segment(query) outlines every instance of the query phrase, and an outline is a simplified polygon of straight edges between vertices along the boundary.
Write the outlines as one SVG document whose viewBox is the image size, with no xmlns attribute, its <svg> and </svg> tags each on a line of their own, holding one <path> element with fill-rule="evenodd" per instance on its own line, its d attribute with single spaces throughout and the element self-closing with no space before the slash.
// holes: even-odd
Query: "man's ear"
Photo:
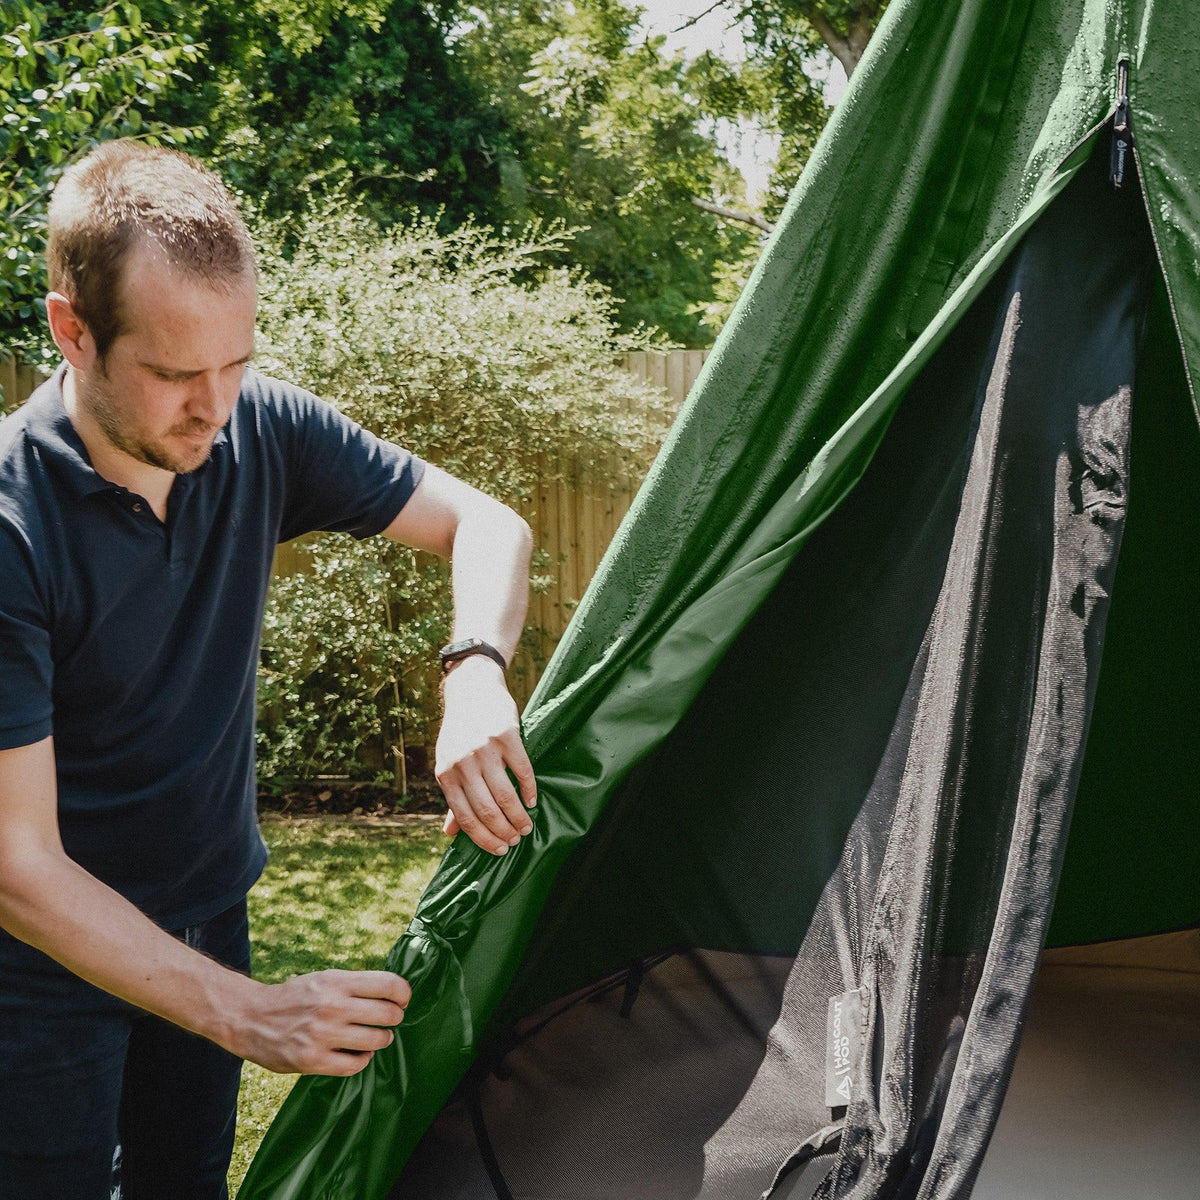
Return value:
<svg viewBox="0 0 1200 1200">
<path fill-rule="evenodd" d="M 53 339 L 67 361 L 76 370 L 86 372 L 94 366 L 97 357 L 95 342 L 87 325 L 76 311 L 71 300 L 60 292 L 50 292 L 46 298 L 47 317 Z"/>
</svg>

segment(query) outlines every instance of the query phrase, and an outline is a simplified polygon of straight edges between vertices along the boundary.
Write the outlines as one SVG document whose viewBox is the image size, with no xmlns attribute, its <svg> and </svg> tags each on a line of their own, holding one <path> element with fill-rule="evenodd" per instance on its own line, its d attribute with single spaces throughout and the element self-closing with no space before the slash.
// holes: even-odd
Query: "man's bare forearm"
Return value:
<svg viewBox="0 0 1200 1200">
<path fill-rule="evenodd" d="M 261 986 L 187 947 L 155 924 L 126 899 L 51 846 L 9 847 L 0 862 L 0 925 L 103 990 L 231 1049 L 234 1040 L 228 1016 L 244 1007 L 251 989 Z"/>
<path fill-rule="evenodd" d="M 384 534 L 390 538 L 451 558 L 454 608 L 453 641 L 479 637 L 494 647 L 510 663 L 521 633 L 528 600 L 528 570 L 533 540 L 527 524 L 513 511 L 433 466 L 427 466 L 420 485 Z M 520 738 L 518 713 L 499 664 L 478 654 L 455 661 L 445 682 L 443 720 L 436 747 L 435 774 L 451 809 L 444 829 L 453 835 L 459 828 L 482 848 L 502 855 L 533 827 L 526 809 L 536 802 L 534 771 Z M 509 771 L 516 780 L 519 792 L 509 780 Z"/>
<path fill-rule="evenodd" d="M 518 713 L 498 664 L 478 655 L 454 663 L 444 683 L 444 717 L 438 740 L 435 773 L 452 811 L 444 827 L 449 834 L 460 828 L 480 846 L 496 854 L 504 854 L 533 828 L 526 809 L 536 803 L 536 780 L 520 737 Z M 532 537 L 524 520 L 493 501 L 479 510 L 470 510 L 460 519 L 453 542 L 454 641 L 476 636 L 494 645 L 510 664 L 521 633 L 528 600 L 528 574 Z M 513 787 L 506 772 L 512 771 L 519 789 Z"/>
<path fill-rule="evenodd" d="M 529 573 L 532 539 L 528 525 L 511 510 L 496 503 L 469 512 L 461 519 L 455 532 L 452 553 L 452 574 L 454 609 L 453 639 L 479 637 L 495 646 L 507 660 L 511 661 L 522 631 L 528 601 Z"/>
<path fill-rule="evenodd" d="M 275 1071 L 349 1075 L 361 1070 L 374 1052 L 389 1044 L 411 993 L 405 981 L 388 972 L 328 971 L 299 976 L 278 984 L 261 984 L 195 951 L 153 923 L 133 905 L 55 848 L 39 845 L 15 847 L 9 838 L 0 854 L 0 925 L 101 989 Z"/>
<path fill-rule="evenodd" d="M 451 559 L 454 608 L 453 640 L 474 637 L 490 642 L 510 661 L 520 636 L 527 605 L 532 534 L 524 520 L 510 508 L 430 464 L 413 494 L 384 533 L 386 537 Z"/>
</svg>

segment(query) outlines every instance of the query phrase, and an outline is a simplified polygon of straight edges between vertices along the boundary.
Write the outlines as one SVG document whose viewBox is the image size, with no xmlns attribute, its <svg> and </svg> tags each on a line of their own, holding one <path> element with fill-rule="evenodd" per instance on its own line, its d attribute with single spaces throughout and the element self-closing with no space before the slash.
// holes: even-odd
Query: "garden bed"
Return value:
<svg viewBox="0 0 1200 1200">
<path fill-rule="evenodd" d="M 347 816 L 386 816 L 416 814 L 444 814 L 448 808 L 437 783 L 413 784 L 406 795 L 385 784 L 342 780 L 299 781 L 282 786 L 259 787 L 258 808 L 261 813 L 277 813 L 289 816 L 338 815 Z"/>
</svg>

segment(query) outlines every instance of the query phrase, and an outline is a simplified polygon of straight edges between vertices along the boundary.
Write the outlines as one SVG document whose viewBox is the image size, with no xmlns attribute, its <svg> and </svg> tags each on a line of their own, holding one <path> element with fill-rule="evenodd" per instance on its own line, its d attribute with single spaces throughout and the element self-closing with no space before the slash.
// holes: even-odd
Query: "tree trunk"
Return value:
<svg viewBox="0 0 1200 1200">
<path fill-rule="evenodd" d="M 855 68 L 861 59 L 863 54 L 872 35 L 875 23 L 870 16 L 862 14 L 852 25 L 849 31 L 847 40 L 851 50 Z M 851 72 L 847 71 L 848 78 Z"/>
<path fill-rule="evenodd" d="M 842 65 L 848 79 L 852 76 L 869 42 L 879 11 L 878 5 L 867 11 L 859 12 L 852 21 L 845 35 L 835 29 L 828 17 L 817 5 L 812 5 L 804 14 L 811 25 Z"/>
</svg>

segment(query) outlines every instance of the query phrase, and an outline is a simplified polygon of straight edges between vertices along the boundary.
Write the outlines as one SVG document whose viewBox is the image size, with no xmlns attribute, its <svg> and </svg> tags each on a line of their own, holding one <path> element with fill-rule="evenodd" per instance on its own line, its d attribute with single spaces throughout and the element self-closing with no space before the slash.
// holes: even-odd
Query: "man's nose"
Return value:
<svg viewBox="0 0 1200 1200">
<path fill-rule="evenodd" d="M 222 387 L 219 372 L 204 372 L 194 377 L 188 396 L 187 412 L 189 417 L 202 420 L 214 428 L 221 428 L 228 419 L 236 393 L 232 398 L 226 394 L 227 389 Z"/>
</svg>

